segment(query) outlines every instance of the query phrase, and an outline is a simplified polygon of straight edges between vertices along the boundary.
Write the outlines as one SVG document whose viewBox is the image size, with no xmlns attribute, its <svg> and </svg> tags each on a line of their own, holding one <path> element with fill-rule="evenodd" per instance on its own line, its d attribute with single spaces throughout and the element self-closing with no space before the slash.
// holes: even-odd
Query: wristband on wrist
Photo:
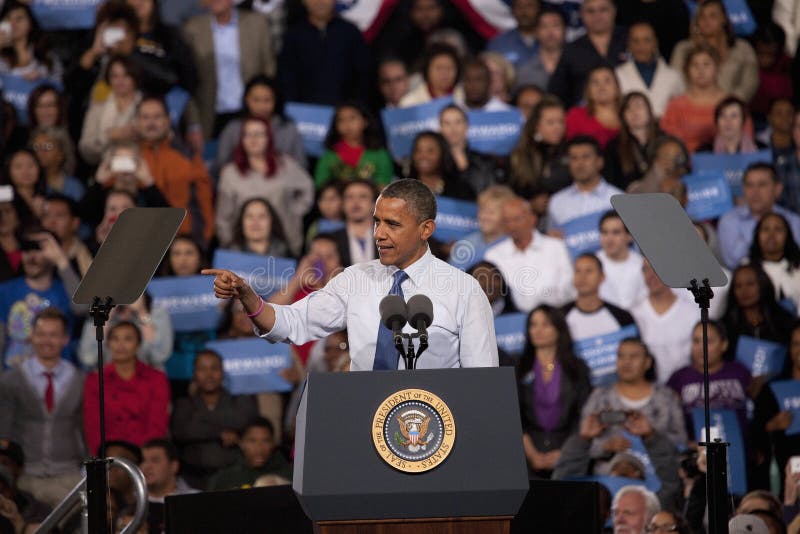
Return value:
<svg viewBox="0 0 800 534">
<path fill-rule="evenodd" d="M 252 313 L 253 314 L 247 313 L 246 315 L 251 319 L 256 317 L 261 314 L 263 310 L 265 305 L 265 301 L 261 297 L 260 299 L 260 304 L 256 312 Z"/>
</svg>

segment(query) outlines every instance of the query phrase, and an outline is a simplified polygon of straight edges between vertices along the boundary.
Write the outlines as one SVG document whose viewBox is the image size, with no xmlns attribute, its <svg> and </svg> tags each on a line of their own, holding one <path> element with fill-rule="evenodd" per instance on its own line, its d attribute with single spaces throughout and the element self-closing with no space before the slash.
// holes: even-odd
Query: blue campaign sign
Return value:
<svg viewBox="0 0 800 534">
<path fill-rule="evenodd" d="M 645 466 L 645 485 L 650 491 L 657 492 L 661 486 L 661 482 L 657 475 L 653 464 L 642 441 L 641 437 L 634 435 L 624 429 L 621 433 L 631 444 L 628 453 L 636 457 Z"/>
<path fill-rule="evenodd" d="M 404 108 L 386 108 L 382 110 L 381 114 L 390 150 L 395 159 L 400 159 L 409 156 L 414 139 L 419 132 L 426 130 L 438 131 L 440 110 L 454 101 L 451 97 L 443 97 L 421 105 Z"/>
<path fill-rule="evenodd" d="M 285 109 L 286 115 L 294 121 L 303 140 L 306 153 L 315 157 L 321 156 L 325 150 L 324 145 L 324 141 L 329 129 L 334 113 L 334 107 L 309 104 L 291 102 L 286 104 Z"/>
<path fill-rule="evenodd" d="M 445 197 L 437 197 L 437 204 L 436 229 L 433 236 L 440 241 L 451 242 L 462 238 L 471 233 L 475 232 L 479 229 L 477 219 L 477 203 Z"/>
<path fill-rule="evenodd" d="M 711 410 L 710 418 L 711 422 L 711 440 L 718 438 L 729 444 L 727 457 L 728 461 L 728 481 L 729 491 L 735 495 L 744 495 L 747 491 L 747 484 L 745 466 L 745 452 L 742 434 L 736 412 L 732 410 Z M 692 420 L 695 433 L 699 442 L 705 440 L 704 409 L 699 407 L 692 410 Z"/>
<path fill-rule="evenodd" d="M 52 81 L 44 78 L 32 81 L 16 75 L 8 74 L 2 74 L 0 77 L 0 83 L 2 83 L 3 99 L 14 107 L 17 119 L 21 125 L 26 126 L 28 118 L 28 112 L 27 108 L 29 95 L 34 89 L 43 84 L 54 85 L 60 90 L 60 86 Z"/>
<path fill-rule="evenodd" d="M 231 250 L 217 249 L 214 255 L 212 264 L 214 268 L 231 270 L 246 280 L 256 293 L 267 299 L 274 292 L 284 289 L 296 270 L 296 263 L 295 259 L 274 257 Z"/>
<path fill-rule="evenodd" d="M 750 36 L 756 29 L 756 22 L 748 5 L 746 0 L 723 0 L 725 9 L 733 27 L 735 34 L 739 36 Z M 691 17 L 694 17 L 697 6 L 696 0 L 685 0 L 690 12 Z"/>
<path fill-rule="evenodd" d="M 688 196 L 688 204 L 685 209 L 687 213 L 693 221 L 705 221 L 717 218 L 733 208 L 733 198 L 730 186 L 723 172 L 707 171 L 701 174 L 691 174 L 683 177 L 683 181 L 686 187 Z"/>
<path fill-rule="evenodd" d="M 498 316 L 494 319 L 496 339 L 498 348 L 502 350 L 510 356 L 517 357 L 521 355 L 524 349 L 526 334 L 526 325 L 527 313 L 510 313 Z"/>
<path fill-rule="evenodd" d="M 30 6 L 37 21 L 43 30 L 72 30 L 91 29 L 95 23 L 95 14 L 99 5 L 103 4 L 106 0 L 32 0 Z"/>
<path fill-rule="evenodd" d="M 230 393 L 235 395 L 260 393 L 265 392 L 289 392 L 294 387 L 280 376 L 280 370 L 292 367 L 292 359 L 290 355 L 290 346 L 283 343 L 272 344 L 260 338 L 249 338 L 213 341 L 206 344 L 206 348 L 217 352 L 222 356 L 226 387 Z"/>
<path fill-rule="evenodd" d="M 740 336 L 737 341 L 736 354 L 736 359 L 750 370 L 752 376 L 765 376 L 772 378 L 780 374 L 783 368 L 787 352 L 786 346 L 777 343 L 747 336 Z"/>
<path fill-rule="evenodd" d="M 762 150 L 754 153 L 729 155 L 725 154 L 701 153 L 695 153 L 692 157 L 692 166 L 694 173 L 701 174 L 712 172 L 722 172 L 726 177 L 732 193 L 735 198 L 742 197 L 742 178 L 746 169 L 750 164 L 758 162 L 770 163 L 772 160 L 772 155 L 770 150 Z"/>
<path fill-rule="evenodd" d="M 470 148 L 478 152 L 504 156 L 510 154 L 517 143 L 524 123 L 524 118 L 518 109 L 512 109 L 505 111 L 469 111 L 467 114 L 469 125 L 467 137 Z"/>
<path fill-rule="evenodd" d="M 177 126 L 190 99 L 190 94 L 180 87 L 175 86 L 168 92 L 164 96 L 167 107 L 169 113 L 170 121 L 173 126 Z"/>
<path fill-rule="evenodd" d="M 334 220 L 322 218 L 318 220 L 317 228 L 318 234 L 331 233 L 342 229 L 345 225 L 344 221 L 338 220 Z"/>
<path fill-rule="evenodd" d="M 800 434 L 800 380 L 783 380 L 772 382 L 770 386 L 778 404 L 780 411 L 792 411 L 792 420 L 791 425 L 785 431 L 785 435 L 795 435 Z"/>
<path fill-rule="evenodd" d="M 564 236 L 564 242 L 573 260 L 579 255 L 586 252 L 596 252 L 601 248 L 600 243 L 599 222 L 604 212 L 598 211 L 570 220 L 561 226 Z"/>
<path fill-rule="evenodd" d="M 575 353 L 585 361 L 591 371 L 592 385 L 596 387 L 609 385 L 616 380 L 616 366 L 617 352 L 620 342 L 625 338 L 638 336 L 638 328 L 634 325 L 629 325 L 616 332 L 575 341 L 574 346 Z"/>
<path fill-rule="evenodd" d="M 168 310 L 175 332 L 184 332 L 206 330 L 215 330 L 221 317 L 220 306 L 221 301 L 214 296 L 213 287 L 213 277 L 200 275 L 185 277 L 160 277 L 152 279 L 148 286 L 147 291 L 153 299 L 153 306 L 160 306 Z"/>
</svg>

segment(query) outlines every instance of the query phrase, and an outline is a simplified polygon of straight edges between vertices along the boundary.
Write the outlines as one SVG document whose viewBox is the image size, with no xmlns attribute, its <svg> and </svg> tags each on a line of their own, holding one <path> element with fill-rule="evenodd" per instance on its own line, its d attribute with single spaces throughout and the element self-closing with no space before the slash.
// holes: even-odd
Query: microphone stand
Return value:
<svg viewBox="0 0 800 534">
<path fill-rule="evenodd" d="M 419 357 L 428 347 L 428 336 L 424 328 L 422 330 L 412 334 L 402 333 L 395 334 L 395 346 L 404 362 L 406 370 L 412 370 L 416 369 L 416 362 Z M 416 337 L 420 339 L 418 349 L 415 350 L 413 341 Z M 404 347 L 403 339 L 407 340 L 407 347 Z"/>
</svg>

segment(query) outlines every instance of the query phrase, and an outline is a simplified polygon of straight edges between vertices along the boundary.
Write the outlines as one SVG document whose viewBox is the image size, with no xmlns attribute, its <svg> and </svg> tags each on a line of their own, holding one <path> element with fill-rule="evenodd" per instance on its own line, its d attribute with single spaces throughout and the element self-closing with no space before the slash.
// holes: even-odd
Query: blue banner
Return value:
<svg viewBox="0 0 800 534">
<path fill-rule="evenodd" d="M 727 180 L 734 198 L 738 198 L 742 196 L 742 178 L 746 169 L 750 164 L 758 162 L 771 163 L 772 159 L 772 155 L 770 150 L 760 150 L 762 151 L 746 154 L 736 154 L 730 155 L 724 154 L 702 153 L 695 153 L 692 157 L 692 168 L 694 173 L 701 174 L 712 172 L 722 172 Z"/>
<path fill-rule="evenodd" d="M 786 346 L 777 343 L 747 336 L 740 336 L 737 341 L 736 354 L 736 360 L 746 366 L 750 371 L 753 377 L 762 376 L 767 376 L 767 378 L 773 378 L 782 372 L 787 352 Z"/>
<path fill-rule="evenodd" d="M 645 468 L 645 485 L 651 492 L 658 492 L 661 486 L 661 482 L 657 475 L 653 464 L 642 441 L 641 437 L 634 435 L 624 429 L 621 433 L 631 444 L 627 452 L 641 461 Z"/>
<path fill-rule="evenodd" d="M 31 92 L 39 86 L 44 84 L 53 85 L 61 90 L 60 86 L 49 79 L 43 78 L 31 81 L 19 76 L 5 73 L 0 75 L 0 82 L 2 85 L 3 99 L 10 104 L 14 108 L 18 122 L 23 126 L 27 126 L 28 122 L 28 99 Z"/>
<path fill-rule="evenodd" d="M 217 249 L 214 255 L 212 264 L 214 268 L 231 270 L 246 280 L 256 293 L 266 299 L 275 292 L 283 289 L 296 271 L 296 263 L 295 259 L 274 257 L 231 250 Z"/>
<path fill-rule="evenodd" d="M 711 410 L 710 418 L 711 422 L 711 440 L 718 438 L 729 444 L 727 457 L 728 463 L 728 482 L 729 490 L 732 494 L 741 496 L 747 493 L 745 454 L 743 438 L 736 412 L 732 410 Z M 704 410 L 699 407 L 692 410 L 692 419 L 697 442 L 705 442 Z"/>
<path fill-rule="evenodd" d="M 226 388 L 232 395 L 251 394 L 269 392 L 289 392 L 294 387 L 280 376 L 280 370 L 292 367 L 292 359 L 290 355 L 290 345 L 282 343 L 270 343 L 260 338 L 255 337 L 251 338 L 213 341 L 206 344 L 206 348 L 217 352 L 222 356 Z"/>
<path fill-rule="evenodd" d="M 746 0 L 723 0 L 725 9 L 733 27 L 734 31 L 737 36 L 750 36 L 756 29 L 756 22 L 748 5 Z M 690 12 L 690 17 L 694 18 L 697 6 L 697 2 L 693 0 L 684 0 Z"/>
<path fill-rule="evenodd" d="M 170 121 L 173 127 L 177 126 L 190 99 L 190 94 L 179 86 L 175 86 L 168 92 L 166 94 L 164 98 L 167 105 Z"/>
<path fill-rule="evenodd" d="M 216 330 L 221 316 L 220 306 L 221 301 L 214 296 L 213 285 L 213 277 L 199 275 L 186 277 L 160 277 L 152 279 L 147 289 L 153 300 L 153 306 L 160 306 L 168 310 L 175 332 L 183 332 L 209 330 Z"/>
<path fill-rule="evenodd" d="M 616 368 L 617 352 L 620 342 L 625 338 L 638 336 L 638 328 L 634 325 L 629 325 L 613 333 L 574 341 L 574 352 L 585 361 L 591 371 L 592 385 L 596 387 L 610 385 L 616 380 Z"/>
<path fill-rule="evenodd" d="M 437 197 L 437 204 L 436 229 L 434 233 L 434 237 L 439 240 L 445 242 L 451 242 L 462 238 L 469 234 L 479 230 L 477 218 L 477 203 L 445 197 Z"/>
<path fill-rule="evenodd" d="M 389 148 L 395 159 L 401 159 L 410 155 L 413 141 L 418 133 L 427 130 L 439 131 L 439 114 L 441 109 L 453 102 L 452 96 L 432 100 L 431 102 L 415 106 L 403 108 L 384 108 L 381 113 Z"/>
<path fill-rule="evenodd" d="M 94 28 L 95 20 L 95 14 L 99 5 L 103 4 L 106 0 L 32 0 L 30 6 L 37 21 L 43 30 L 82 30 Z"/>
<path fill-rule="evenodd" d="M 685 210 L 693 221 L 705 221 L 717 218 L 733 208 L 733 199 L 730 186 L 723 172 L 707 171 L 701 174 L 691 174 L 683 177 L 683 181 L 686 187 L 688 196 L 688 204 Z"/>
<path fill-rule="evenodd" d="M 510 313 L 497 316 L 494 321 L 496 338 L 498 348 L 504 351 L 507 355 L 517 357 L 521 355 L 524 349 L 527 327 L 526 323 L 527 313 Z"/>
<path fill-rule="evenodd" d="M 322 219 L 318 219 L 317 230 L 318 234 L 331 233 L 342 229 L 345 225 L 344 221 L 339 220 L 335 220 L 320 218 Z"/>
<path fill-rule="evenodd" d="M 589 252 L 596 252 L 601 248 L 600 243 L 599 222 L 604 212 L 598 211 L 570 220 L 561 226 L 564 236 L 564 241 L 572 259 L 573 260 L 582 253 Z"/>
<path fill-rule="evenodd" d="M 791 425 L 785 431 L 785 435 L 795 435 L 800 434 L 800 380 L 782 380 L 771 382 L 770 386 L 778 404 L 780 411 L 790 411 L 792 414 L 792 420 Z"/>
<path fill-rule="evenodd" d="M 291 102 L 286 104 L 285 109 L 286 115 L 294 121 L 303 140 L 306 153 L 315 157 L 320 157 L 323 153 L 325 149 L 324 142 L 334 115 L 334 107 Z"/>
<path fill-rule="evenodd" d="M 524 121 L 522 114 L 516 108 L 505 111 L 467 111 L 469 126 L 467 136 L 469 147 L 478 152 L 503 156 L 510 154 L 519 139 Z"/>
</svg>

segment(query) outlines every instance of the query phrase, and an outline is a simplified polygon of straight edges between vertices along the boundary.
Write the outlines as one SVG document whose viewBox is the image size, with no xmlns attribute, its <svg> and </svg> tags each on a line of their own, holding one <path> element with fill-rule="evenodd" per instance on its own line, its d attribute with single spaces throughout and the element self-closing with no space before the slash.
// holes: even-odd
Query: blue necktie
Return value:
<svg viewBox="0 0 800 534">
<path fill-rule="evenodd" d="M 398 365 L 399 355 L 393 341 L 393 332 L 381 322 L 379 325 L 379 331 L 376 345 L 376 349 L 373 370 L 397 370 Z M 394 281 L 388 294 L 404 297 L 401 285 L 408 277 L 407 273 L 399 269 L 394 275 Z"/>
</svg>

